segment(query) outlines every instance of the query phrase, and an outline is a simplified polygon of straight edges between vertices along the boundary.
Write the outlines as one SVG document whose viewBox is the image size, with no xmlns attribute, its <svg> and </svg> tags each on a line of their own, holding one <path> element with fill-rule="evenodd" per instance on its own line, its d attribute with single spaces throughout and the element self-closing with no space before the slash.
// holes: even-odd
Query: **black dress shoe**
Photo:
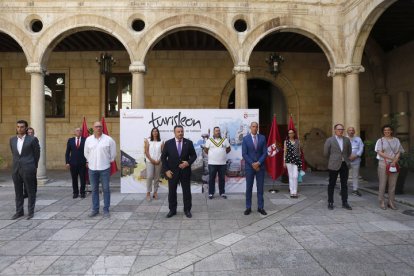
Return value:
<svg viewBox="0 0 414 276">
<path fill-rule="evenodd" d="M 346 202 L 342 204 L 342 208 L 344 208 L 348 210 L 352 210 L 352 207 Z"/>
<path fill-rule="evenodd" d="M 267 213 L 264 209 L 260 209 L 259 207 L 258 212 L 263 215 L 267 215 Z"/>
<path fill-rule="evenodd" d="M 86 197 L 85 194 L 81 194 L 80 198 L 81 197 L 83 199 Z"/>
<path fill-rule="evenodd" d="M 187 218 L 192 218 L 192 215 L 190 211 L 185 211 L 185 214 Z"/>
<path fill-rule="evenodd" d="M 329 210 L 333 210 L 334 208 L 333 203 L 328 203 L 328 208 Z"/>
<path fill-rule="evenodd" d="M 29 220 L 33 218 L 34 217 L 34 213 L 29 213 L 27 217 L 27 220 Z"/>
<path fill-rule="evenodd" d="M 11 220 L 15 220 L 20 217 L 24 216 L 24 213 L 16 213 L 12 216 Z"/>
<path fill-rule="evenodd" d="M 244 212 L 244 215 L 249 215 L 251 212 L 251 208 L 247 208 Z"/>
<path fill-rule="evenodd" d="M 73 194 L 73 199 L 78 198 L 79 195 L 77 194 Z"/>
<path fill-rule="evenodd" d="M 169 211 L 169 212 L 166 217 L 169 218 L 170 218 L 175 215 L 176 215 L 176 211 Z"/>
</svg>

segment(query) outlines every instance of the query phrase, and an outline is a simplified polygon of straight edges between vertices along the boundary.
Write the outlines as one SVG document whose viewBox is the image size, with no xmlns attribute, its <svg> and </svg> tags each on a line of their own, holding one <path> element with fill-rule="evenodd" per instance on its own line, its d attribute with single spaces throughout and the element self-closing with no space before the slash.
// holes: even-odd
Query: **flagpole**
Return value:
<svg viewBox="0 0 414 276">
<path fill-rule="evenodd" d="M 276 189 L 275 186 L 275 179 L 272 179 L 272 188 L 268 190 L 268 192 L 274 194 L 279 192 L 280 191 Z M 276 116 L 275 112 L 273 115 L 274 119 Z"/>
<path fill-rule="evenodd" d="M 272 189 L 269 189 L 268 192 L 274 194 L 279 192 L 279 190 L 275 189 L 274 190 L 273 188 L 275 185 L 275 180 L 273 180 L 272 188 Z"/>
</svg>

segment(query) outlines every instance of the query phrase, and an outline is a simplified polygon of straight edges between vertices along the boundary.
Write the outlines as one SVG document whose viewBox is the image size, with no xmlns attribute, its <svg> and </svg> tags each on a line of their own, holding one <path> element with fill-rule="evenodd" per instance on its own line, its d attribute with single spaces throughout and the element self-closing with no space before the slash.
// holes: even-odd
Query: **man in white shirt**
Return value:
<svg viewBox="0 0 414 276">
<path fill-rule="evenodd" d="M 226 169 L 227 155 L 231 150 L 230 144 L 227 139 L 221 137 L 220 127 L 214 127 L 213 133 L 213 137 L 209 138 L 206 142 L 204 149 L 205 153 L 208 154 L 208 160 L 209 182 L 209 199 L 213 199 L 215 191 L 215 181 L 217 173 L 219 178 L 219 193 L 222 198 L 226 199 L 227 197 L 225 193 L 225 175 Z"/>
<path fill-rule="evenodd" d="M 350 157 L 349 158 L 351 162 L 352 174 L 353 186 L 353 190 L 352 194 L 357 196 L 361 196 L 361 194 L 358 189 L 358 183 L 359 173 L 361 158 L 362 155 L 364 150 L 364 144 L 359 136 L 355 136 L 355 131 L 354 127 L 348 127 L 347 132 L 349 138 L 352 146 L 352 153 Z"/>
<path fill-rule="evenodd" d="M 116 159 L 116 145 L 114 140 L 110 136 L 103 134 L 103 131 L 101 122 L 95 122 L 93 127 L 94 133 L 85 140 L 84 153 L 89 170 L 89 175 L 92 191 L 92 211 L 88 217 L 93 217 L 99 214 L 99 180 L 101 180 L 104 198 L 103 218 L 109 218 L 110 196 L 110 164 Z"/>
</svg>

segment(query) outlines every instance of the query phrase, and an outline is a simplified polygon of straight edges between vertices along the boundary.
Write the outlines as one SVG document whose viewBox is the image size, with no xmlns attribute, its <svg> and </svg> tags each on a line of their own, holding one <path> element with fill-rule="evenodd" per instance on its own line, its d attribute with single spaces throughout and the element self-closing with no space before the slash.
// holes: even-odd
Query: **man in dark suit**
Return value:
<svg viewBox="0 0 414 276">
<path fill-rule="evenodd" d="M 163 169 L 168 180 L 169 192 L 168 196 L 169 206 L 169 212 L 166 217 L 169 218 L 176 215 L 177 203 L 177 186 L 180 181 L 183 193 L 184 211 L 186 217 L 191 218 L 192 216 L 191 212 L 192 202 L 190 182 L 191 174 L 191 165 L 197 158 L 195 150 L 192 141 L 184 138 L 184 130 L 182 126 L 174 126 L 174 133 L 175 137 L 165 142 L 161 157 Z"/>
<path fill-rule="evenodd" d="M 70 170 L 72 178 L 73 198 L 77 198 L 79 196 L 78 177 L 79 176 L 81 184 L 80 190 L 80 194 L 81 198 L 85 198 L 85 181 L 86 163 L 86 159 L 84 153 L 85 138 L 81 137 L 81 128 L 76 128 L 74 132 L 75 137 L 69 138 L 67 142 L 66 155 L 65 153 L 66 164 L 66 168 Z"/>
<path fill-rule="evenodd" d="M 266 140 L 265 136 L 258 134 L 258 122 L 252 122 L 250 126 L 250 134 L 246 135 L 243 139 L 242 146 L 242 155 L 245 162 L 246 184 L 246 209 L 244 213 L 245 215 L 249 215 L 251 213 L 252 191 L 254 179 L 256 177 L 257 194 L 258 204 L 258 212 L 263 215 L 268 215 L 264 209 L 264 202 L 263 193 L 264 187 L 265 165 L 265 160 L 267 156 L 267 147 Z"/>
<path fill-rule="evenodd" d="M 347 184 L 350 165 L 350 157 L 352 153 L 352 146 L 348 137 L 343 136 L 344 130 L 344 126 L 341 124 L 335 124 L 334 129 L 335 135 L 327 139 L 324 145 L 324 153 L 325 157 L 329 158 L 328 165 L 329 174 L 328 197 L 328 209 L 333 210 L 334 208 L 333 203 L 334 189 L 337 180 L 338 174 L 340 175 L 342 203 L 342 207 L 348 210 L 352 210 L 351 206 L 347 202 L 348 196 Z"/>
<path fill-rule="evenodd" d="M 14 184 L 15 190 L 16 213 L 12 217 L 13 220 L 18 218 L 24 215 L 23 204 L 24 206 L 23 189 L 23 185 L 25 185 L 28 196 L 28 215 L 27 219 L 33 218 L 36 198 L 35 188 L 36 178 L 36 173 L 40 156 L 40 146 L 38 140 L 33 137 L 26 134 L 27 133 L 28 123 L 23 120 L 18 120 L 16 129 L 17 135 L 10 138 L 10 148 L 12 153 L 13 159 L 12 176 Z"/>
</svg>

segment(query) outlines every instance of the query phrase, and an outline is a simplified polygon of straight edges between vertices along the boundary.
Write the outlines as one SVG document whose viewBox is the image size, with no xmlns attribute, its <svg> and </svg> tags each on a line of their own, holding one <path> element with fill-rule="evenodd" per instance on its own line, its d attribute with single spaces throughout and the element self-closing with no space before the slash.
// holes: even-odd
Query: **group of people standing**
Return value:
<svg viewBox="0 0 414 276">
<path fill-rule="evenodd" d="M 178 124 L 174 129 L 174 137 L 164 142 L 161 138 L 158 128 L 152 128 L 150 137 L 145 140 L 145 153 L 147 177 L 147 191 L 146 198 L 149 202 L 153 191 L 152 199 L 157 200 L 161 169 L 168 180 L 168 195 L 169 209 L 167 219 L 177 214 L 177 187 L 181 184 L 183 193 L 184 211 L 186 217 L 191 218 L 192 199 L 191 192 L 191 166 L 197 157 L 192 141 L 184 137 L 184 128 Z M 72 173 L 73 198 L 85 198 L 85 175 L 88 170 L 92 191 L 92 210 L 88 217 L 93 217 L 99 215 L 99 183 L 102 184 L 104 202 L 103 217 L 109 218 L 110 196 L 110 167 L 116 156 L 116 143 L 110 136 L 104 134 L 101 122 L 95 122 L 93 126 L 93 135 L 82 139 L 80 127 L 75 129 L 73 138 L 68 139 L 65 157 L 67 169 Z M 334 135 L 326 140 L 324 147 L 324 154 L 328 159 L 329 180 L 328 191 L 328 209 L 333 210 L 334 189 L 339 174 L 340 177 L 342 205 L 344 209 L 353 210 L 348 201 L 348 191 L 347 184 L 349 171 L 352 167 L 353 185 L 353 195 L 361 196 L 358 187 L 359 168 L 364 145 L 360 137 L 355 136 L 355 130 L 352 126 L 347 129 L 348 137 L 344 136 L 344 126 L 337 123 L 334 127 Z M 12 174 L 16 197 L 16 212 L 11 219 L 16 219 L 24 215 L 24 187 L 27 192 L 28 200 L 28 220 L 34 217 L 37 181 L 36 173 L 40 156 L 39 140 L 33 135 L 28 135 L 28 123 L 19 119 L 16 126 L 16 135 L 10 139 L 10 146 L 13 158 L 13 167 Z M 258 212 L 263 215 L 268 215 L 264 208 L 264 186 L 265 168 L 264 164 L 267 157 L 267 145 L 265 136 L 258 133 L 259 124 L 253 121 L 250 125 L 250 133 L 242 139 L 242 156 L 245 161 L 246 191 L 245 215 L 250 215 L 252 206 L 252 194 L 254 179 L 256 179 Z M 382 128 L 383 136 L 376 142 L 375 149 L 377 153 L 379 184 L 379 200 L 381 209 L 397 209 L 394 202 L 396 181 L 398 176 L 398 163 L 400 156 L 404 151 L 398 138 L 393 137 L 393 129 L 389 124 Z M 209 199 L 213 199 L 215 192 L 215 181 L 217 174 L 219 181 L 219 196 L 226 200 L 225 187 L 225 178 L 227 155 L 231 150 L 229 141 L 221 137 L 220 128 L 215 126 L 213 135 L 206 143 L 203 150 L 208 154 L 209 182 Z M 283 165 L 288 170 L 290 197 L 297 198 L 298 175 L 302 168 L 300 143 L 295 129 L 288 129 L 288 137 L 284 143 Z M 388 203 L 384 199 L 385 187 L 388 182 Z M 78 177 L 81 183 L 79 191 Z"/>
</svg>

